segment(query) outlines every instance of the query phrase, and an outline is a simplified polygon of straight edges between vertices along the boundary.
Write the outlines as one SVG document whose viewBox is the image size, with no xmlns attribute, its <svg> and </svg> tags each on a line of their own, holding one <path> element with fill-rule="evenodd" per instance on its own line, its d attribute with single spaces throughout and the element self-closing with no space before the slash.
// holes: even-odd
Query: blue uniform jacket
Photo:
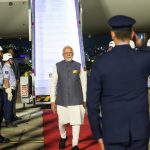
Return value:
<svg viewBox="0 0 150 150">
<path fill-rule="evenodd" d="M 88 115 L 92 131 L 96 139 L 103 138 L 105 143 L 109 143 L 128 142 L 130 137 L 133 140 L 137 140 L 141 139 L 148 138 L 150 134 L 150 124 L 148 108 L 148 92 L 147 83 L 148 75 L 150 75 L 150 51 L 133 51 L 129 45 L 119 45 L 114 47 L 112 51 L 109 52 L 97 57 L 92 67 L 91 75 L 89 80 L 87 96 L 87 103 Z M 100 118 L 100 110 L 102 114 L 102 118 Z"/>
</svg>

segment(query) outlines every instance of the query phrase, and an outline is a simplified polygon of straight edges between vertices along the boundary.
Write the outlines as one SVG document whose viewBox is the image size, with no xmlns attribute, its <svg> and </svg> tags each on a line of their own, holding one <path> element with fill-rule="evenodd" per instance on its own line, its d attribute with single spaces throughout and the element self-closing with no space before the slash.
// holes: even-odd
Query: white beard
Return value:
<svg viewBox="0 0 150 150">
<path fill-rule="evenodd" d="M 72 61 L 72 58 L 67 58 L 64 60 L 68 62 Z"/>
</svg>

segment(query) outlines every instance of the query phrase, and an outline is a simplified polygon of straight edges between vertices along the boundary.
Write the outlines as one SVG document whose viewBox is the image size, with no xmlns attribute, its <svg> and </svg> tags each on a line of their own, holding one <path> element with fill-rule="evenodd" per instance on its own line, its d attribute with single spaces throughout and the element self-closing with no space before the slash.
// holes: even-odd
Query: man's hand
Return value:
<svg viewBox="0 0 150 150">
<path fill-rule="evenodd" d="M 131 39 L 135 38 L 135 43 L 136 47 L 141 47 L 143 43 L 142 41 L 135 32 L 136 31 L 133 31 Z"/>
<path fill-rule="evenodd" d="M 104 143 L 102 138 L 101 138 L 97 140 L 99 141 L 98 142 L 100 146 L 100 150 L 105 150 Z"/>
<path fill-rule="evenodd" d="M 56 106 L 55 102 L 51 102 L 51 108 L 54 114 L 56 111 Z"/>
<path fill-rule="evenodd" d="M 83 102 L 83 106 L 85 110 L 86 108 L 86 102 Z"/>
<path fill-rule="evenodd" d="M 8 93 L 8 96 L 7 97 L 8 101 L 12 101 L 13 96 L 12 93 Z"/>
</svg>

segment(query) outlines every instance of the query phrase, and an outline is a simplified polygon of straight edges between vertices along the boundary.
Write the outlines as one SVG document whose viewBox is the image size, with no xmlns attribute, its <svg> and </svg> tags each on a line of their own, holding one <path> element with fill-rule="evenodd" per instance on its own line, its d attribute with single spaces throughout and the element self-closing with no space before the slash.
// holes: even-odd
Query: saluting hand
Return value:
<svg viewBox="0 0 150 150">
<path fill-rule="evenodd" d="M 141 39 L 139 37 L 135 32 L 134 30 L 132 33 L 131 39 L 135 38 L 135 41 L 136 47 L 141 47 L 143 43 Z"/>
<path fill-rule="evenodd" d="M 51 102 L 51 108 L 54 114 L 56 111 L 56 106 L 55 102 Z"/>
<path fill-rule="evenodd" d="M 104 143 L 102 138 L 101 138 L 97 140 L 99 141 L 98 142 L 100 146 L 100 150 L 105 150 Z"/>
</svg>

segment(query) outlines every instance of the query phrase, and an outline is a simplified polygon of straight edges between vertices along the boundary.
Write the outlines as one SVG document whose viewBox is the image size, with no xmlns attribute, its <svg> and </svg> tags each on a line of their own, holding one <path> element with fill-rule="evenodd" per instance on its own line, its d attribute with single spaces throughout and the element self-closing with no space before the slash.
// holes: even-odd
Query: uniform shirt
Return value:
<svg viewBox="0 0 150 150">
<path fill-rule="evenodd" d="M 55 102 L 56 98 L 56 92 L 58 77 L 57 69 L 56 64 L 53 69 L 52 75 L 51 86 L 50 94 L 51 98 L 51 102 Z M 86 71 L 84 71 L 81 67 L 80 72 L 80 76 L 79 74 L 80 77 L 82 89 L 83 95 L 83 100 L 86 101 L 86 97 L 87 85 L 87 75 Z"/>
<path fill-rule="evenodd" d="M 3 69 L 3 75 L 4 79 L 8 79 L 9 81 L 9 83 L 11 88 L 15 88 L 16 86 L 16 80 L 15 75 L 13 71 L 13 69 L 12 69 L 10 64 L 4 64 Z M 5 85 L 3 85 L 4 87 L 5 89 Z"/>
<path fill-rule="evenodd" d="M 2 66 L 2 62 L 0 60 L 0 87 L 2 87 L 3 83 L 3 75 Z"/>
</svg>

